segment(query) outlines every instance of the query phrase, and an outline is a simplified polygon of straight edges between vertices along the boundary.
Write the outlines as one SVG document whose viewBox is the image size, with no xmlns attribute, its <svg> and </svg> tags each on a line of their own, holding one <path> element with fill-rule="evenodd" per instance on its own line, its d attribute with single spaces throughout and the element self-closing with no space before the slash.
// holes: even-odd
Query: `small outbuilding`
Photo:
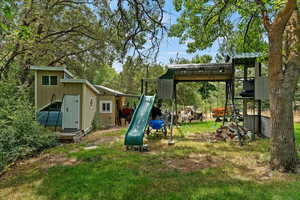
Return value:
<svg viewBox="0 0 300 200">
<path fill-rule="evenodd" d="M 73 75 L 64 67 L 32 66 L 31 69 L 35 74 L 34 88 L 35 98 L 35 106 L 37 113 L 37 120 L 44 125 L 59 130 L 64 133 L 63 135 L 75 135 L 88 133 L 93 127 L 104 128 L 116 127 L 119 123 L 119 112 L 122 106 L 125 104 L 127 96 L 133 96 L 122 93 L 100 85 L 94 85 L 87 80 L 83 79 L 75 79 Z"/>
</svg>

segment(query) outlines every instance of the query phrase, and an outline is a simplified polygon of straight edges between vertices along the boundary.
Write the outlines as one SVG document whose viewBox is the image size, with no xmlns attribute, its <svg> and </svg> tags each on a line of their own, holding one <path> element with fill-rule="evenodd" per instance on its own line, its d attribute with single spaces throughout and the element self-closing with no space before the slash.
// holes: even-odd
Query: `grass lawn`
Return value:
<svg viewBox="0 0 300 200">
<path fill-rule="evenodd" d="M 207 122 L 182 125 L 175 132 L 176 145 L 172 146 L 167 146 L 167 140 L 155 137 L 147 138 L 151 151 L 142 153 L 130 151 L 124 151 L 123 142 L 123 137 L 125 130 L 104 134 L 93 133 L 87 137 L 79 144 L 66 144 L 47 150 L 37 157 L 22 161 L 0 178 L 0 199 L 7 200 L 27 200 L 31 199 L 62 200 L 126 199 L 131 200 L 135 199 L 152 200 L 166 199 L 203 200 L 210 199 L 227 200 L 232 199 L 241 200 L 258 200 L 262 199 L 277 200 L 300 200 L 300 175 L 286 174 L 270 171 L 268 167 L 268 140 L 262 139 L 247 144 L 240 148 L 236 142 L 221 142 L 213 143 L 207 139 L 219 124 Z M 298 149 L 300 146 L 300 124 L 296 124 Z"/>
</svg>

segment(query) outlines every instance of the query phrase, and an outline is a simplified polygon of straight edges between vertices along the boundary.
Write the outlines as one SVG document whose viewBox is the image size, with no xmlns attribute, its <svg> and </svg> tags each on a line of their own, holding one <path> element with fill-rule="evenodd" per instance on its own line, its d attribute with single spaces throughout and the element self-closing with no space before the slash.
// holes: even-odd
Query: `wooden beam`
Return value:
<svg viewBox="0 0 300 200">
<path fill-rule="evenodd" d="M 232 74 L 227 74 L 229 75 L 176 75 L 174 80 L 179 81 L 223 81 L 232 80 Z"/>
</svg>

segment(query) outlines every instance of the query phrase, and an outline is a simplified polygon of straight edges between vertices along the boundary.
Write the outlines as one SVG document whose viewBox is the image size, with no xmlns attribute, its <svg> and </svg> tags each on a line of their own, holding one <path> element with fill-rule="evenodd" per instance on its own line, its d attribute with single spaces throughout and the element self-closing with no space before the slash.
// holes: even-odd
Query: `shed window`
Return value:
<svg viewBox="0 0 300 200">
<path fill-rule="evenodd" d="M 57 82 L 57 76 L 42 76 L 42 85 L 57 85 L 58 80 Z"/>
<path fill-rule="evenodd" d="M 112 102 L 110 101 L 100 101 L 100 112 L 103 113 L 112 113 Z"/>
<path fill-rule="evenodd" d="M 49 76 L 42 76 L 42 85 L 49 85 L 50 81 L 49 80 Z"/>
<path fill-rule="evenodd" d="M 50 81 L 51 79 L 50 84 L 53 85 L 57 85 L 57 76 L 50 76 Z"/>
</svg>

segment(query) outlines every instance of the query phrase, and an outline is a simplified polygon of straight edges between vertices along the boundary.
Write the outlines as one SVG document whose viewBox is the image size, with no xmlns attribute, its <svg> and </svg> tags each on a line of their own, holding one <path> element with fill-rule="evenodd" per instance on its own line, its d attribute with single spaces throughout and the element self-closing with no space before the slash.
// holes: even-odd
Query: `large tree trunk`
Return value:
<svg viewBox="0 0 300 200">
<path fill-rule="evenodd" d="M 295 172 L 298 162 L 298 157 L 295 142 L 294 127 L 293 112 L 293 108 L 292 104 L 299 75 L 300 61 L 298 45 L 299 45 L 299 39 L 297 31 L 300 30 L 297 22 L 299 22 L 298 14 L 295 9 L 290 19 L 286 28 L 287 36 L 288 50 L 286 50 L 286 61 L 283 61 L 283 53 L 282 49 L 283 45 L 283 38 L 282 27 L 278 26 L 273 26 L 269 33 L 269 40 L 270 44 L 269 55 L 269 78 L 271 122 L 271 168 L 287 172 Z"/>
<path fill-rule="evenodd" d="M 292 84 L 294 81 L 289 81 L 285 80 L 279 83 L 274 81 L 270 80 L 270 94 L 271 102 L 270 100 L 271 122 L 271 168 L 279 170 L 286 172 L 293 172 L 296 170 L 298 159 L 295 144 L 294 128 L 293 113 L 292 105 L 293 97 L 294 92 L 292 88 L 296 86 Z"/>
</svg>

